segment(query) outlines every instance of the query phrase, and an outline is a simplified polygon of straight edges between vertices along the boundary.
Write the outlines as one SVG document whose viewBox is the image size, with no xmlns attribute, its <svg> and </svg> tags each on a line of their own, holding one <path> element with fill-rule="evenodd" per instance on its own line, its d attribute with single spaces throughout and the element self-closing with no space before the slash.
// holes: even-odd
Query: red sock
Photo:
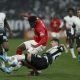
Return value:
<svg viewBox="0 0 80 80">
<path fill-rule="evenodd" d="M 16 53 L 17 55 L 21 55 L 22 54 L 22 50 L 18 48 L 17 47 Z"/>
</svg>

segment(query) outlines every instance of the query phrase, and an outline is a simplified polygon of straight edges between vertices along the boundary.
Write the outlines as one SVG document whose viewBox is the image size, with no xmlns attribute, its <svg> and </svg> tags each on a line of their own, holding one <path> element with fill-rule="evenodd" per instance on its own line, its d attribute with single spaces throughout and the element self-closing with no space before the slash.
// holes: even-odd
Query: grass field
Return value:
<svg viewBox="0 0 80 80">
<path fill-rule="evenodd" d="M 29 70 L 25 67 L 23 67 L 17 71 L 12 72 L 11 74 L 7 74 L 0 71 L 0 80 L 80 80 L 80 65 L 77 61 L 77 59 L 72 59 L 71 54 L 69 53 L 63 53 L 60 57 L 59 56 L 57 60 L 55 60 L 55 62 L 51 65 L 50 65 L 48 69 L 43 70 L 41 75 L 39 76 L 28 76 Z M 18 45 L 22 42 L 24 41 L 21 39 L 11 39 L 10 41 L 9 39 L 9 43 L 10 51 L 9 50 L 8 55 L 12 55 L 15 54 L 15 50 L 17 46 Z M 77 53 L 76 54 L 77 56 Z"/>
</svg>

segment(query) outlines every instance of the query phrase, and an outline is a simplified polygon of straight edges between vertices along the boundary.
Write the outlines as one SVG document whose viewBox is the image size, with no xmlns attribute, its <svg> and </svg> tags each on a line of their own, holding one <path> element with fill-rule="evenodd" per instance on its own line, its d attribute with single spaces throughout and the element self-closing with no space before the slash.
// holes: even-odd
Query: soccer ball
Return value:
<svg viewBox="0 0 80 80">
<path fill-rule="evenodd" d="M 8 60 L 8 64 L 11 66 L 15 67 L 18 63 L 18 61 L 16 57 L 14 56 L 10 57 Z"/>
</svg>

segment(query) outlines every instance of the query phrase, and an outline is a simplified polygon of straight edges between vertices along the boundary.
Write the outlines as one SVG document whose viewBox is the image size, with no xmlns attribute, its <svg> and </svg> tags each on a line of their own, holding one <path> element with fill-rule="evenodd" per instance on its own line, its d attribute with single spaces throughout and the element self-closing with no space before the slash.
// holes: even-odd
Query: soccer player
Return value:
<svg viewBox="0 0 80 80">
<path fill-rule="evenodd" d="M 57 57 L 61 55 L 61 52 L 65 51 L 64 50 L 64 46 L 62 43 L 60 46 L 59 41 L 58 39 L 52 39 L 51 44 L 51 48 L 49 49 L 44 53 L 40 56 L 41 55 L 35 54 L 29 54 L 31 53 L 19 55 L 14 55 L 15 58 L 16 56 L 16 58 L 20 63 L 20 60 L 22 64 L 18 64 L 14 67 L 12 67 L 8 68 L 8 72 L 13 72 L 11 71 L 15 70 L 16 66 L 18 68 L 22 67 L 19 65 L 22 65 L 32 69 L 34 70 L 30 73 L 33 75 L 38 75 L 37 69 L 38 70 L 42 70 L 48 68 L 48 66 L 52 64 L 53 61 L 54 63 L 54 61 Z M 9 58 L 8 60 L 12 58 L 14 57 L 13 56 Z M 7 72 L 5 69 L 4 72 Z M 12 60 L 13 60 L 14 59 L 12 59 Z M 24 62 L 24 65 L 23 64 Z"/>
<path fill-rule="evenodd" d="M 33 40 L 26 41 L 21 44 L 17 47 L 16 54 L 17 54 L 21 55 L 22 53 L 22 51 L 27 50 L 29 53 L 34 54 L 38 53 L 39 52 L 44 50 L 42 49 L 45 49 L 48 39 L 48 34 L 46 29 L 41 19 L 35 16 L 30 16 L 29 18 L 28 16 L 29 25 L 30 23 L 30 28 L 34 30 L 34 36 Z"/>
<path fill-rule="evenodd" d="M 62 28 L 63 24 L 63 23 L 55 14 L 54 19 L 51 20 L 50 24 L 51 36 L 53 38 L 58 38 L 59 40 L 60 36 L 60 29 Z"/>
<path fill-rule="evenodd" d="M 11 36 L 12 36 L 12 32 L 7 21 L 6 14 L 5 13 L 1 13 L 0 11 L 0 48 L 1 46 L 0 58 L 3 54 L 3 53 L 7 52 L 9 48 L 8 47 L 8 40 L 6 34 L 6 30 L 8 30 L 10 35 Z"/>
<path fill-rule="evenodd" d="M 74 42 L 75 30 L 76 32 L 75 28 L 75 24 L 74 23 L 76 22 L 74 22 L 76 18 L 77 17 L 73 15 L 75 14 L 72 13 L 74 13 L 74 9 L 72 8 L 69 8 L 68 11 L 67 9 L 68 15 L 64 17 L 64 25 L 66 26 L 66 30 L 67 38 L 66 40 L 67 48 L 70 49 L 71 55 L 72 53 L 72 58 L 76 58 L 76 55 L 75 55 L 73 46 Z"/>
<path fill-rule="evenodd" d="M 11 36 L 12 36 L 12 32 L 10 28 L 6 18 L 6 14 L 5 13 L 1 13 L 0 11 L 0 59 L 1 57 L 2 61 L 0 61 L 0 68 L 1 70 L 1 66 L 6 64 L 4 63 L 7 61 L 6 57 L 7 53 L 6 53 L 8 50 L 8 40 L 6 34 L 6 30 L 8 30 L 10 35 Z"/>
<path fill-rule="evenodd" d="M 78 8 L 77 11 L 77 17 L 75 21 L 76 27 L 76 41 L 78 54 L 78 61 L 80 64 L 80 8 Z"/>
</svg>

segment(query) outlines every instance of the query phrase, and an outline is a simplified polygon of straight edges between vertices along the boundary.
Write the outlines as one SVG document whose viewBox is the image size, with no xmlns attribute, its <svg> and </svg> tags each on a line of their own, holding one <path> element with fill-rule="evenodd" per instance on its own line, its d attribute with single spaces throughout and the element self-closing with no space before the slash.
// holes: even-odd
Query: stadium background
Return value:
<svg viewBox="0 0 80 80">
<path fill-rule="evenodd" d="M 78 6 L 79 6 L 79 2 L 80 2 L 79 0 L 0 0 L 0 11 L 5 12 L 7 16 L 9 24 L 10 24 L 10 26 L 14 33 L 14 37 L 21 37 L 23 36 L 22 32 L 23 34 L 24 30 L 29 28 L 29 26 L 27 20 L 23 19 L 18 15 L 23 12 L 23 13 L 35 15 L 39 16 L 43 21 L 45 24 L 47 28 L 48 28 L 50 21 L 50 19 L 54 17 L 55 14 L 62 19 L 63 17 L 64 15 L 65 17 L 66 12 L 66 8 L 70 7 L 71 6 L 75 8 Z"/>
<path fill-rule="evenodd" d="M 47 28 L 48 28 L 50 18 L 51 19 L 56 13 L 62 20 L 63 16 L 65 16 L 66 12 L 65 13 L 66 9 L 67 8 L 71 6 L 75 8 L 76 9 L 78 5 L 79 7 L 80 0 L 0 0 L 0 11 L 5 12 L 7 16 L 8 21 L 12 30 L 13 30 L 14 34 L 14 36 L 15 38 L 10 39 L 9 38 L 9 42 L 10 52 L 9 50 L 8 55 L 12 55 L 15 54 L 16 47 L 22 42 L 24 41 L 24 31 L 29 28 L 28 22 L 24 19 L 20 18 L 19 14 L 23 12 L 29 13 L 39 16 L 44 22 Z M 80 80 L 80 65 L 77 61 L 77 59 L 72 59 L 71 54 L 69 53 L 63 53 L 48 69 L 44 70 L 43 70 L 41 75 L 37 77 L 32 77 L 27 75 L 29 71 L 27 68 L 23 67 L 17 71 L 12 72 L 14 73 L 8 74 L 4 73 L 0 71 L 0 80 L 19 80 L 17 79 L 22 80 Z M 33 33 L 34 32 L 30 32 L 29 37 L 31 33 L 31 37 Z M 61 39 L 61 43 L 64 43 L 63 39 L 62 41 Z M 75 51 L 75 52 L 77 56 L 76 48 Z M 15 37 L 20 37 L 18 38 Z"/>
</svg>

